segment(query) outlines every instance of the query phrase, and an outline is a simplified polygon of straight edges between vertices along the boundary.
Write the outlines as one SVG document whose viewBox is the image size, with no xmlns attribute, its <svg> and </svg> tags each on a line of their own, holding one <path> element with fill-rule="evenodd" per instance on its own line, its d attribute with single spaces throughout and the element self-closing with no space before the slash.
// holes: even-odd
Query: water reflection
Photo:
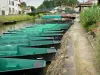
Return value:
<svg viewBox="0 0 100 75">
<path fill-rule="evenodd" d="M 3 33 L 9 31 L 7 30 L 12 30 L 16 29 L 23 28 L 26 26 L 28 26 L 34 24 L 34 21 L 32 20 L 30 21 L 20 22 L 16 24 L 6 25 L 0 25 L 0 35 L 3 34 Z"/>
</svg>

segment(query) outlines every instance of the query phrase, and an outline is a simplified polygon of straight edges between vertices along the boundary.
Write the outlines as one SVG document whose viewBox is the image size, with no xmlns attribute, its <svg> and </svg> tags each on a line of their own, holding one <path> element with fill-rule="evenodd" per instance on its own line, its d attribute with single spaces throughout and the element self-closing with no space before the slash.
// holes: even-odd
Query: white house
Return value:
<svg viewBox="0 0 100 75">
<path fill-rule="evenodd" d="M 32 11 L 30 6 L 28 6 L 23 9 L 24 10 L 24 14 L 31 13 Z"/>
<path fill-rule="evenodd" d="M 0 0 L 0 15 L 6 15 L 19 14 L 21 10 L 20 5 L 19 7 L 20 1 L 21 0 Z"/>
<path fill-rule="evenodd" d="M 87 3 L 91 3 L 96 4 L 98 3 L 98 0 L 88 0 Z"/>
</svg>

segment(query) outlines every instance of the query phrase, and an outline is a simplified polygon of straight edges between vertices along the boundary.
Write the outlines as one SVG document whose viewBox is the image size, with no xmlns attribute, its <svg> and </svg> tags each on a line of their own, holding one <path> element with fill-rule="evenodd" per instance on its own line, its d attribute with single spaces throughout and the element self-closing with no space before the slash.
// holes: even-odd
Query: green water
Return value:
<svg viewBox="0 0 100 75">
<path fill-rule="evenodd" d="M 0 34 L 1 34 L 8 31 L 9 30 L 18 29 L 26 27 L 24 26 L 28 26 L 35 23 L 33 22 L 35 21 L 31 20 L 29 21 L 19 22 L 19 23 L 7 25 L 1 25 L 0 23 Z"/>
</svg>

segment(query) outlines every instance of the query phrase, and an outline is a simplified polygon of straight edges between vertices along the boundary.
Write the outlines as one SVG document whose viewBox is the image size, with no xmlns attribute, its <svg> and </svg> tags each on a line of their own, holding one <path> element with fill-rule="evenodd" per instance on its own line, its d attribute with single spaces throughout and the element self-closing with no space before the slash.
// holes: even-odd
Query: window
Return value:
<svg viewBox="0 0 100 75">
<path fill-rule="evenodd" d="M 11 13 L 11 8 L 9 8 L 9 13 Z"/>
<path fill-rule="evenodd" d="M 9 6 L 11 3 L 11 1 L 9 0 Z"/>
<path fill-rule="evenodd" d="M 12 0 L 12 4 L 14 7 L 14 2 Z"/>
<path fill-rule="evenodd" d="M 5 11 L 3 9 L 2 11 L 2 15 L 5 15 Z"/>
<path fill-rule="evenodd" d="M 12 8 L 13 14 L 14 12 L 14 8 Z"/>
</svg>

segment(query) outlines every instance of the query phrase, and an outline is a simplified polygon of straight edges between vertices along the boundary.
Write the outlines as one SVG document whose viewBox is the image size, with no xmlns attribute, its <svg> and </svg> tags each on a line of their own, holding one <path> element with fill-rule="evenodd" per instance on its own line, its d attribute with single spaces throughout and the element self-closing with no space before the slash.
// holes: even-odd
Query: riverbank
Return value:
<svg viewBox="0 0 100 75">
<path fill-rule="evenodd" d="M 81 11 L 80 18 L 80 22 L 85 29 L 86 30 L 87 30 L 89 37 L 88 35 L 88 39 L 89 39 L 94 50 L 95 55 L 94 60 L 95 58 L 94 62 L 94 65 L 96 69 L 96 70 L 98 73 L 98 75 L 100 75 L 100 70 L 99 72 L 100 66 L 100 42 L 99 44 L 100 40 L 100 10 L 99 6 L 96 6 L 86 9 L 82 12 Z"/>
<path fill-rule="evenodd" d="M 0 16 L 0 23 L 3 24 L 16 24 L 14 23 L 25 21 L 34 19 L 38 17 L 37 15 L 33 16 L 25 15 L 11 15 L 7 16 Z"/>
<path fill-rule="evenodd" d="M 85 30 L 82 27 L 79 22 L 79 16 L 76 20 L 75 18 L 75 22 L 66 33 L 65 35 L 64 33 L 64 36 L 62 40 L 61 47 L 58 51 L 55 58 L 52 62 L 50 66 L 49 66 L 46 74 L 44 75 L 67 75 L 65 74 L 70 75 L 96 75 L 96 73 L 95 68 L 93 64 L 94 62 L 93 63 L 94 59 L 94 54 L 95 54 L 89 41 L 87 38 Z"/>
</svg>

